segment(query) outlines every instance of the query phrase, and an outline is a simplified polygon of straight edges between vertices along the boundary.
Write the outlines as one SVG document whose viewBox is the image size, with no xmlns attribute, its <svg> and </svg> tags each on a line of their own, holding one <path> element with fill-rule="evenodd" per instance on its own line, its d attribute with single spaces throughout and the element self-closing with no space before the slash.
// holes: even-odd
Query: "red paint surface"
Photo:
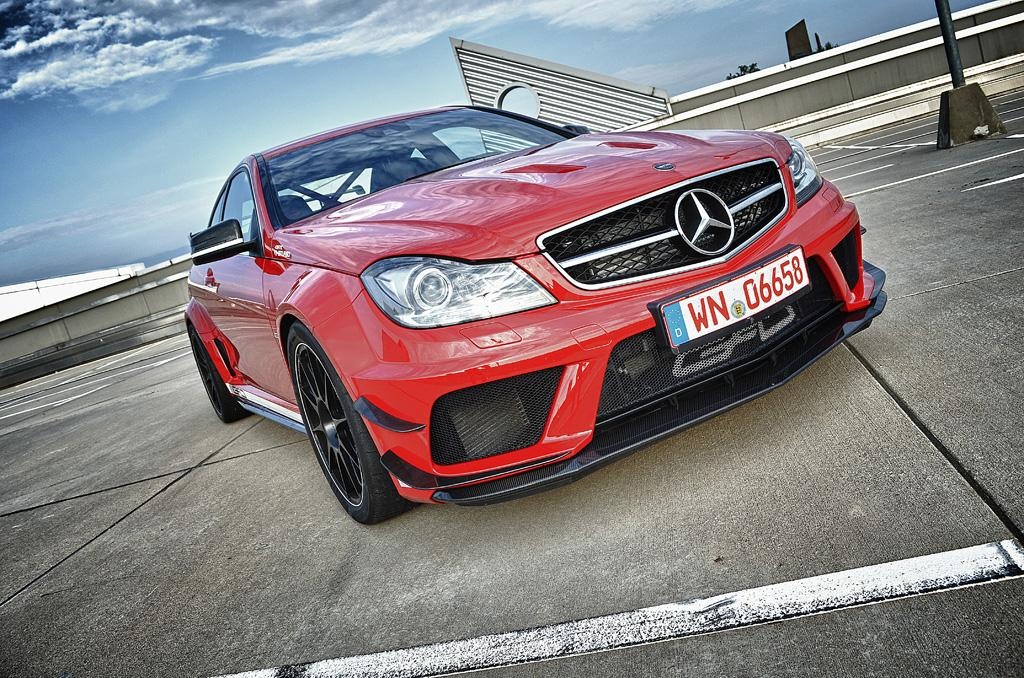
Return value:
<svg viewBox="0 0 1024 678">
<path fill-rule="evenodd" d="M 837 297 L 851 311 L 866 307 L 874 283 L 867 275 L 850 291 L 830 251 L 852 229 L 860 240 L 858 211 L 829 184 L 799 209 L 785 168 L 790 214 L 727 263 L 593 292 L 573 286 L 540 254 L 535 239 L 544 232 L 641 195 L 714 170 L 771 156 L 784 168 L 789 144 L 780 136 L 754 132 L 643 133 L 589 134 L 528 153 L 478 161 L 401 184 L 274 232 L 271 227 L 253 158 L 249 158 L 266 256 L 239 255 L 192 269 L 187 317 L 200 334 L 226 382 L 252 389 L 298 412 L 279 333 L 283 323 L 298 321 L 310 327 L 329 355 L 353 399 L 363 396 L 404 420 L 428 425 L 420 431 L 400 434 L 368 424 L 380 452 L 391 450 L 414 466 L 437 475 L 473 474 L 580 451 L 592 436 L 604 372 L 611 349 L 618 341 L 655 325 L 647 304 L 727 276 L 789 245 L 802 245 L 807 259 L 816 258 Z M 400 327 L 383 314 L 364 291 L 358 275 L 377 259 L 402 255 L 434 255 L 467 260 L 513 259 L 556 297 L 557 305 L 452 327 L 424 330 Z M 464 387 L 555 366 L 566 368 L 545 432 L 537 446 L 452 466 L 434 466 L 429 453 L 430 409 L 439 396 Z M 314 141 L 365 128 L 369 123 L 311 137 L 267 152 L 278 154 Z M 214 349 L 214 338 L 230 347 L 233 376 Z M 399 487 L 400 492 L 412 500 L 427 501 L 430 493 Z M 580 167 L 570 172 L 530 171 L 538 166 Z M 674 163 L 673 171 L 653 171 L 653 164 Z M 207 291 L 211 271 L 218 293 Z M 278 246 L 292 256 L 280 258 Z"/>
</svg>

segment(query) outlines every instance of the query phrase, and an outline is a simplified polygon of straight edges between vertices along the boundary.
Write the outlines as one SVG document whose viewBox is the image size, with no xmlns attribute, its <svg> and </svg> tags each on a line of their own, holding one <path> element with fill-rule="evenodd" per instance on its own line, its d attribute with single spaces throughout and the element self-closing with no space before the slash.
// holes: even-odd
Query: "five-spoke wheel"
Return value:
<svg viewBox="0 0 1024 678">
<path fill-rule="evenodd" d="M 361 416 L 355 411 L 351 397 L 328 356 L 311 332 L 302 324 L 296 323 L 289 329 L 287 351 L 297 402 L 318 462 L 332 490 L 346 510 L 356 520 L 363 523 L 376 523 L 403 512 L 411 506 L 398 492 L 392 479 L 380 462 L 380 454 Z"/>
<path fill-rule="evenodd" d="M 307 424 L 316 450 L 337 493 L 353 506 L 360 506 L 363 495 L 363 476 L 347 416 L 337 392 L 322 362 L 307 344 L 301 343 L 297 346 L 294 360 L 297 372 L 295 376 L 302 413 Z"/>
</svg>

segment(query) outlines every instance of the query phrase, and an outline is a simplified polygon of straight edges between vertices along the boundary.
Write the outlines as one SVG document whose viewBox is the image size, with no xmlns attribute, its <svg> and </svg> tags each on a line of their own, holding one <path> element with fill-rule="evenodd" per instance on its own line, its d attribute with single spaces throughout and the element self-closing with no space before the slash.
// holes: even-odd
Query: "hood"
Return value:
<svg viewBox="0 0 1024 678">
<path fill-rule="evenodd" d="M 718 169 L 770 156 L 783 163 L 782 137 L 763 133 L 714 131 L 589 134 L 516 155 L 488 158 L 447 169 L 380 191 L 276 232 L 279 243 L 292 254 L 292 260 L 356 274 L 381 258 L 405 255 L 432 255 L 469 260 L 509 259 L 538 252 L 536 237 L 552 229 L 655 190 Z M 654 164 L 673 164 L 671 171 L 654 170 Z"/>
</svg>

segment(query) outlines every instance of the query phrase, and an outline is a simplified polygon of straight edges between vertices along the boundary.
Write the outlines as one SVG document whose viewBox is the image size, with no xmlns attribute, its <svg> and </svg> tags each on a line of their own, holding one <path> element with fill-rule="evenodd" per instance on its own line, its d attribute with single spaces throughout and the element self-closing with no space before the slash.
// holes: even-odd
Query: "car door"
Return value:
<svg viewBox="0 0 1024 678">
<path fill-rule="evenodd" d="M 234 349 L 232 353 L 236 358 L 233 368 L 250 382 L 267 391 L 273 382 L 268 357 L 281 354 L 273 332 L 273 325 L 264 301 L 264 272 L 261 266 L 262 253 L 257 247 L 257 251 L 239 254 L 206 264 L 205 283 L 208 288 L 216 291 L 216 300 L 207 306 L 212 320 Z M 237 218 L 241 226 L 244 239 L 256 238 L 260 242 L 262 234 L 248 169 L 243 167 L 234 174 L 228 183 L 220 215 L 215 215 L 214 222 Z"/>
</svg>

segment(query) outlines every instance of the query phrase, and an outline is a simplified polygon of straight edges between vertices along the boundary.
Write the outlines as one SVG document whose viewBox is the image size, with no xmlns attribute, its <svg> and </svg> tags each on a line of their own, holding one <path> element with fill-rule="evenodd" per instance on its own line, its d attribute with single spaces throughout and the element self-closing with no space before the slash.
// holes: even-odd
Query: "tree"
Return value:
<svg viewBox="0 0 1024 678">
<path fill-rule="evenodd" d="M 727 80 L 729 80 L 756 72 L 760 70 L 756 62 L 749 64 L 741 64 L 738 68 L 738 72 L 727 74 Z"/>
<path fill-rule="evenodd" d="M 835 48 L 840 46 L 838 42 L 834 44 L 830 41 L 828 41 L 823 45 L 820 38 L 819 34 L 815 33 L 816 48 L 815 53 L 819 53 L 827 50 Z"/>
</svg>

